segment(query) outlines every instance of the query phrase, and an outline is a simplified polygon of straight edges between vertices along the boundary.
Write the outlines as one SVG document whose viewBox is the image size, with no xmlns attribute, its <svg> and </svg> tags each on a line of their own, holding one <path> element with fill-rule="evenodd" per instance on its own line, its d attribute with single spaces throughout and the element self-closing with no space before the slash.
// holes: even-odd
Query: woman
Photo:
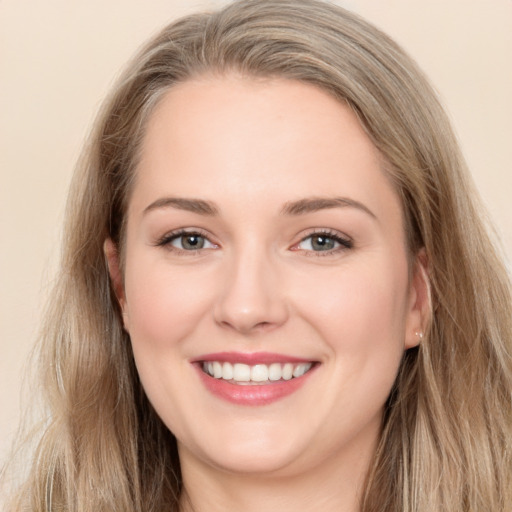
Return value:
<svg viewBox="0 0 512 512">
<path fill-rule="evenodd" d="M 425 78 L 399 47 L 373 27 L 342 9 L 317 1 L 253 0 L 234 3 L 215 13 L 189 16 L 167 27 L 136 56 L 105 105 L 75 177 L 70 193 L 62 268 L 42 339 L 42 364 L 51 413 L 29 477 L 13 510 L 280 510 L 425 511 L 509 510 L 511 501 L 512 359 L 511 295 L 509 281 L 488 236 L 449 123 Z"/>
</svg>

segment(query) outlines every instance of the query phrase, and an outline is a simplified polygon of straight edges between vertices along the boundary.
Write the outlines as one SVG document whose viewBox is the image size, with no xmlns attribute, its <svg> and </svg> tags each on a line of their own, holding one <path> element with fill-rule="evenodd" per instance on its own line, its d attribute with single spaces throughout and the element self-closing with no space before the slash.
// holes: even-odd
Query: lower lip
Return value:
<svg viewBox="0 0 512 512">
<path fill-rule="evenodd" d="M 202 381 L 206 388 L 213 394 L 220 398 L 232 403 L 239 405 L 259 406 L 273 403 L 292 394 L 303 386 L 317 366 L 315 365 L 306 373 L 302 376 L 297 378 L 293 378 L 287 381 L 278 381 L 263 385 L 255 384 L 234 384 L 222 379 L 217 379 L 207 374 L 201 369 L 200 365 L 195 365 Z"/>
</svg>

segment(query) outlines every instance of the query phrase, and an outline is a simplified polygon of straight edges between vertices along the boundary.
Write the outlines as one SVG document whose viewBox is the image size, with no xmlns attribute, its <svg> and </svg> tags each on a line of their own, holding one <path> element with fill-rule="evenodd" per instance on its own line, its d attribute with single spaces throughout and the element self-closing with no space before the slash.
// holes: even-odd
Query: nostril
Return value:
<svg viewBox="0 0 512 512">
<path fill-rule="evenodd" d="M 233 320 L 224 320 L 218 323 L 223 327 L 233 329 L 237 331 L 242 333 L 259 332 L 265 332 L 274 328 L 276 324 L 268 321 L 254 322 L 256 323 L 248 322 L 244 322 L 238 321 L 231 319 Z"/>
<path fill-rule="evenodd" d="M 271 328 L 272 328 L 272 323 L 264 321 L 259 323 L 254 326 L 254 330 L 267 330 Z"/>
</svg>

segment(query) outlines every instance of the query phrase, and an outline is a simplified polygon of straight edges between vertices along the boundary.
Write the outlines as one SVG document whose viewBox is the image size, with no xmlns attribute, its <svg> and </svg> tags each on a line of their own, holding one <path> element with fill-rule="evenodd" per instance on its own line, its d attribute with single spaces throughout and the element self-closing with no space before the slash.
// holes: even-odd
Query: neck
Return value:
<svg viewBox="0 0 512 512">
<path fill-rule="evenodd" d="M 211 466 L 197 459 L 186 456 L 182 458 L 182 471 L 184 486 L 184 491 L 180 506 L 180 512 L 231 512 L 243 510 L 245 512 L 260 512 L 264 510 L 278 510 L 282 512 L 295 512 L 299 510 L 330 512 L 360 512 L 360 501 L 370 460 L 373 451 L 366 453 L 360 453 L 357 458 L 350 457 L 350 463 L 340 464 L 340 457 L 333 457 L 331 461 L 324 461 L 322 465 L 304 472 L 278 471 L 266 474 L 245 474 L 228 472 Z M 180 451 L 180 455 L 185 455 L 183 447 Z"/>
</svg>

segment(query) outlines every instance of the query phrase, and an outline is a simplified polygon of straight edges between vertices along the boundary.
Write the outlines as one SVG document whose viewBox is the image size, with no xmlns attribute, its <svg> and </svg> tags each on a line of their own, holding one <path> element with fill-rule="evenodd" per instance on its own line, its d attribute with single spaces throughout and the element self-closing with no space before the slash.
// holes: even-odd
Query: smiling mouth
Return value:
<svg viewBox="0 0 512 512">
<path fill-rule="evenodd" d="M 313 362 L 302 363 L 278 363 L 249 365 L 241 363 L 235 363 L 216 361 L 203 361 L 201 365 L 202 371 L 211 377 L 238 385 L 261 385 L 287 381 L 301 377 L 311 370 L 314 364 Z"/>
</svg>

